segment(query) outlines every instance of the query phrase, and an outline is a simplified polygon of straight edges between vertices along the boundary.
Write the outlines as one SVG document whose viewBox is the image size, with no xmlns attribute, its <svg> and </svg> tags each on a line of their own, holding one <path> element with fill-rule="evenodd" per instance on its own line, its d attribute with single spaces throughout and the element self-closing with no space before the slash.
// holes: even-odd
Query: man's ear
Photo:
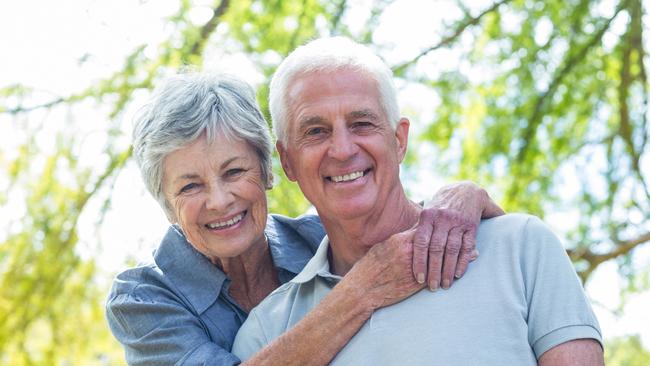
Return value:
<svg viewBox="0 0 650 366">
<path fill-rule="evenodd" d="M 410 123 L 407 118 L 401 118 L 398 122 L 395 130 L 395 134 L 397 146 L 397 153 L 398 160 L 401 164 L 406 154 L 408 145 L 408 138 Z"/>
<path fill-rule="evenodd" d="M 296 180 L 295 175 L 291 166 L 291 164 L 286 150 L 280 141 L 276 141 L 276 148 L 278 151 L 282 167 L 286 175 L 289 180 L 295 182 Z"/>
</svg>

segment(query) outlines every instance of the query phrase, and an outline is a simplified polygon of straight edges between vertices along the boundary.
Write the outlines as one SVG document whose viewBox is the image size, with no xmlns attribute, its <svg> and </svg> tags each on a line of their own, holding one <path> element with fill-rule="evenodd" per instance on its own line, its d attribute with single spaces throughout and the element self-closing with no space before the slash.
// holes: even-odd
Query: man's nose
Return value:
<svg viewBox="0 0 650 366">
<path fill-rule="evenodd" d="M 339 129 L 334 131 L 331 138 L 331 142 L 328 151 L 328 155 L 336 160 L 345 161 L 349 159 L 357 153 L 359 149 L 352 135 L 348 129 Z"/>
<path fill-rule="evenodd" d="M 228 207 L 236 200 L 232 192 L 229 188 L 227 184 L 218 184 L 210 187 L 208 191 L 208 196 L 205 204 L 207 209 L 211 210 L 220 211 L 227 211 Z"/>
</svg>

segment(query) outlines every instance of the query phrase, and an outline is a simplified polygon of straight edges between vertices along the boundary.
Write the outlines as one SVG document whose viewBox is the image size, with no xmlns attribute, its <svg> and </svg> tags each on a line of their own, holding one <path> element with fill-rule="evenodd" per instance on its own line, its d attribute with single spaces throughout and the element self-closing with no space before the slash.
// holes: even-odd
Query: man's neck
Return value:
<svg viewBox="0 0 650 366">
<path fill-rule="evenodd" d="M 421 207 L 407 199 L 401 185 L 392 198 L 382 202 L 378 202 L 370 214 L 350 219 L 344 219 L 328 217 L 320 217 L 328 235 L 330 244 L 330 269 L 333 274 L 344 276 L 360 258 L 364 256 L 371 247 L 387 239 L 394 234 L 410 229 L 418 222 Z"/>
</svg>

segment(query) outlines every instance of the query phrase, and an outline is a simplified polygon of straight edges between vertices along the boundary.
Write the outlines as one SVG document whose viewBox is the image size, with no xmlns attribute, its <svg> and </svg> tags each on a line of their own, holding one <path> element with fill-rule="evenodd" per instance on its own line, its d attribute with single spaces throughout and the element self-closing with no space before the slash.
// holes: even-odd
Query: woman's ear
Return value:
<svg viewBox="0 0 650 366">
<path fill-rule="evenodd" d="M 265 187 L 267 191 L 273 188 L 274 180 L 274 176 L 271 168 L 269 171 Z"/>
</svg>

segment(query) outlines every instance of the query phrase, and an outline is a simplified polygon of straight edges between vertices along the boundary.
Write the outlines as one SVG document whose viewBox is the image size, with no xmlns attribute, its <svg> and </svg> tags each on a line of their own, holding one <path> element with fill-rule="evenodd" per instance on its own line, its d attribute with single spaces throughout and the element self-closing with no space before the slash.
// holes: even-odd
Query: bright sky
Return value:
<svg viewBox="0 0 650 366">
<path fill-rule="evenodd" d="M 67 0 L 62 2 L 25 0 L 0 2 L 0 38 L 6 53 L 0 60 L 0 87 L 21 82 L 38 90 L 38 101 L 47 101 L 56 96 L 78 91 L 121 67 L 125 54 L 140 44 L 156 44 L 170 34 L 161 19 L 174 13 L 178 3 L 172 0 L 138 1 Z M 157 204 L 146 194 L 137 171 L 131 163 L 115 182 L 111 208 L 100 231 L 101 244 L 97 245 L 94 224 L 99 202 L 92 202 L 80 223 L 81 253 L 98 256 L 102 267 L 111 274 L 124 267 L 124 258 L 142 258 L 154 247 L 166 228 L 167 222 Z M 622 312 L 611 312 L 620 305 L 620 280 L 614 263 L 605 263 L 594 275 L 587 287 L 606 338 L 629 334 L 641 334 L 645 347 L 650 349 L 650 293 L 635 294 L 629 298 Z M 389 62 L 405 59 L 423 47 L 434 42 L 439 31 L 422 32 L 423 26 L 430 26 L 451 15 L 451 8 L 440 1 L 424 6 L 422 1 L 402 0 L 392 5 L 375 37 L 377 42 L 394 45 L 393 51 L 386 56 Z M 102 139 L 94 129 L 92 122 L 105 123 L 92 106 L 85 106 L 77 113 L 75 126 L 83 125 L 87 140 L 81 154 L 90 162 L 99 157 L 97 147 Z M 415 84 L 405 88 L 401 95 L 402 107 L 426 117 L 432 113 L 431 102 L 436 96 Z M 22 137 L 7 117 L 0 116 L 0 145 L 8 158 L 14 153 L 11 149 Z M 429 196 L 430 192 L 417 187 L 438 188 L 442 183 L 433 173 L 423 172 L 418 178 L 419 185 L 411 185 L 417 199 Z M 228 57 L 221 55 L 211 57 L 210 61 L 231 68 L 241 64 L 250 65 L 240 54 Z M 66 110 L 36 116 L 59 127 L 66 117 Z M 350 17 L 362 19 L 365 15 L 362 9 L 367 0 L 351 1 L 353 8 Z M 192 12 L 192 19 L 198 23 L 206 21 L 206 7 L 199 7 Z M 560 216 L 549 220 L 552 227 L 561 235 L 565 217 Z M 650 258 L 650 247 L 638 251 L 637 257 L 646 264 Z M 129 110 L 123 118 L 125 128 L 129 128 L 133 110 Z M 263 81 L 254 73 L 249 73 L 249 82 L 257 84 Z M 458 67 L 453 63 L 436 63 L 437 68 Z M 0 211 L 0 221 L 9 218 L 6 208 Z M 12 211 L 20 212 L 20 203 L 15 201 Z M 539 29 L 541 38 L 545 30 Z"/>
</svg>

